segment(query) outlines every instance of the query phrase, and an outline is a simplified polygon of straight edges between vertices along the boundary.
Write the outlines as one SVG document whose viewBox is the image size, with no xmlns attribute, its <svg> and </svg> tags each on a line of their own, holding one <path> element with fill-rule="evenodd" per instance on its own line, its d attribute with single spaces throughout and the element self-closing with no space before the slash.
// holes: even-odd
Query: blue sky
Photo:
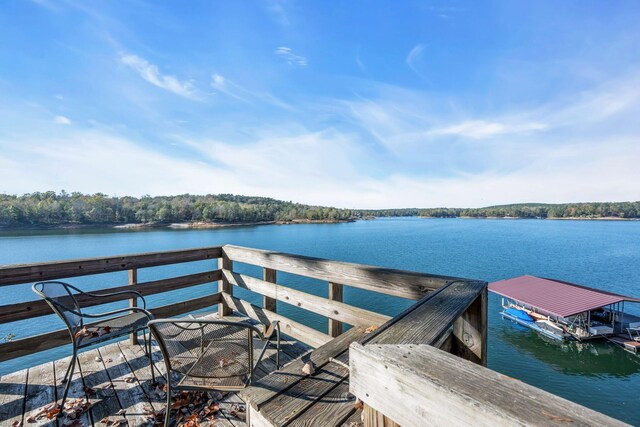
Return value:
<svg viewBox="0 0 640 427">
<path fill-rule="evenodd" d="M 640 200 L 640 3 L 634 1 L 499 2 L 273 1 L 39 1 L 5 0 L 0 7 L 0 192 L 21 194 L 34 191 L 61 190 L 117 195 L 230 193 L 267 196 L 306 203 L 363 208 L 456 206 L 471 207 L 520 202 Z"/>
</svg>

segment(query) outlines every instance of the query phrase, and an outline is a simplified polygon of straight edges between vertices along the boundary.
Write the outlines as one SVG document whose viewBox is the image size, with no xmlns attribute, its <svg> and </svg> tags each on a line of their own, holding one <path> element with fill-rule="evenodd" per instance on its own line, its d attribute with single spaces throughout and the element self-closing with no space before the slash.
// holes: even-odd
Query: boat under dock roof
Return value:
<svg viewBox="0 0 640 427">
<path fill-rule="evenodd" d="M 490 283 L 488 287 L 489 291 L 524 304 L 548 314 L 564 318 L 578 314 L 625 301 L 634 302 L 640 302 L 640 299 L 595 289 L 561 281 L 527 275 Z"/>
</svg>

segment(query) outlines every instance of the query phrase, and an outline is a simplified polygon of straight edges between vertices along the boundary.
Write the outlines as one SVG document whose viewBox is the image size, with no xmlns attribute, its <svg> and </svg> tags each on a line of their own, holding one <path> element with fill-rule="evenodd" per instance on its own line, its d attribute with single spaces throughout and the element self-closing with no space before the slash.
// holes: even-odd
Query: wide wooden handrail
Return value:
<svg viewBox="0 0 640 427">
<path fill-rule="evenodd" d="M 452 282 L 466 279 L 372 266 L 284 253 L 229 245 L 224 245 L 222 249 L 225 256 L 232 262 L 239 262 L 312 278 L 362 289 L 409 299 L 418 300 L 431 291 L 436 290 Z"/>
<path fill-rule="evenodd" d="M 458 425 L 481 426 L 501 426 L 505 425 L 522 426 L 621 426 L 626 424 L 600 413 L 484 367 L 425 344 L 385 344 L 363 345 L 355 343 L 350 345 L 350 391 L 365 402 L 363 417 L 365 427 L 376 426 L 392 427 L 426 425 L 443 426 Z"/>
</svg>

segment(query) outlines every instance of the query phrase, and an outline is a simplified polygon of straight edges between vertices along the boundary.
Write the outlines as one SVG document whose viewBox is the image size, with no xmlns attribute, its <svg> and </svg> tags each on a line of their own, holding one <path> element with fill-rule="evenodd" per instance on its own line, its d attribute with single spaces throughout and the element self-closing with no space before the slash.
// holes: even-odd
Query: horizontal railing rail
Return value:
<svg viewBox="0 0 640 427">
<path fill-rule="evenodd" d="M 354 326 L 379 326 L 388 321 L 390 317 L 342 302 L 345 286 L 407 299 L 416 300 L 431 292 L 454 283 L 468 283 L 466 279 L 371 266 L 230 245 L 225 245 L 219 263 L 222 276 L 219 289 L 223 296 L 224 302 L 219 309 L 221 315 L 226 315 L 229 310 L 235 310 L 261 322 L 279 320 L 284 331 L 293 337 L 315 347 L 324 344 L 342 333 L 344 323 Z M 276 300 L 326 317 L 328 322 L 328 335 L 278 314 Z M 327 298 L 294 289 L 277 283 L 277 271 L 314 279 L 325 281 L 328 287 Z M 263 296 L 262 307 L 241 300 L 233 296 L 233 290 L 235 286 L 255 292 Z M 233 268 L 234 261 L 263 268 L 263 279 L 235 272 Z"/>
<path fill-rule="evenodd" d="M 173 251 L 168 251 L 97 258 L 78 259 L 67 261 L 57 261 L 18 265 L 8 265 L 0 266 L 0 286 L 83 276 L 121 271 L 165 265 L 219 258 L 223 249 L 219 246 L 202 248 Z"/>
</svg>

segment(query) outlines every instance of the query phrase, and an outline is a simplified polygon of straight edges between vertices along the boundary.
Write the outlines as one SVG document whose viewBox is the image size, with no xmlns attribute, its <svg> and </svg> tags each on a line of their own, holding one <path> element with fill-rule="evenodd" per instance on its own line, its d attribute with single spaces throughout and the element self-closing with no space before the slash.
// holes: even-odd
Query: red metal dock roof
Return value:
<svg viewBox="0 0 640 427">
<path fill-rule="evenodd" d="M 489 291 L 514 300 L 542 311 L 550 315 L 565 317 L 624 301 L 640 302 L 640 299 L 630 297 L 556 280 L 525 275 L 518 277 L 490 283 L 488 287 Z"/>
</svg>

